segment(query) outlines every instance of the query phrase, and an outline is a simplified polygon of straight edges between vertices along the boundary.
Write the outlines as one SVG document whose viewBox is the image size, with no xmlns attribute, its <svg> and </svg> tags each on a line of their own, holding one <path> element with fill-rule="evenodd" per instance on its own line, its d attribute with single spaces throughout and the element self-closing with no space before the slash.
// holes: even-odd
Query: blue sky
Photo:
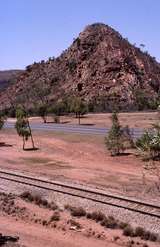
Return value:
<svg viewBox="0 0 160 247">
<path fill-rule="evenodd" d="M 5 69 L 23 68 L 29 64 L 53 56 L 57 56 L 72 43 L 73 39 L 83 30 L 86 25 L 96 22 L 102 22 L 111 26 L 121 33 L 126 38 L 128 38 L 131 43 L 135 43 L 138 45 L 142 43 L 146 45 L 146 49 L 151 55 L 156 57 L 159 62 L 160 60 L 160 33 L 159 29 L 160 25 L 160 0 L 57 0 L 0 0 L 0 30 L 1 34 L 0 43 L 0 70 Z"/>
</svg>

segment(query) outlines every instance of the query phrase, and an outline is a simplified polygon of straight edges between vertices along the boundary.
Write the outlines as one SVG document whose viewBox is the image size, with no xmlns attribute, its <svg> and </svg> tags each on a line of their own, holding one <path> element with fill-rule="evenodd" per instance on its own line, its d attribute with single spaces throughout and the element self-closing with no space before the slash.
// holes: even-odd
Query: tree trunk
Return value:
<svg viewBox="0 0 160 247">
<path fill-rule="evenodd" d="M 42 118 L 44 123 L 47 123 L 46 117 L 44 115 Z"/>
<path fill-rule="evenodd" d="M 25 137 L 23 135 L 23 150 L 25 150 Z"/>
<path fill-rule="evenodd" d="M 28 126 L 30 133 L 32 144 L 32 148 L 35 149 L 34 140 L 32 135 L 32 131 L 29 123 L 29 120 L 27 120 Z"/>
<path fill-rule="evenodd" d="M 78 113 L 78 122 L 80 126 L 80 113 Z"/>
</svg>

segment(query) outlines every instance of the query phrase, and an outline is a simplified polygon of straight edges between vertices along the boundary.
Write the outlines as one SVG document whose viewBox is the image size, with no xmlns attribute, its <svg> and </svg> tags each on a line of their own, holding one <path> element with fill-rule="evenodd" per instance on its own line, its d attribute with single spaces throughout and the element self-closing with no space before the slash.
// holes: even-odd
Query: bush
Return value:
<svg viewBox="0 0 160 247">
<path fill-rule="evenodd" d="M 160 126 L 155 124 L 153 127 L 152 131 L 149 130 L 144 133 L 136 142 L 136 146 L 141 155 L 143 159 L 148 160 L 153 160 L 157 158 L 159 158 L 160 160 Z"/>
<path fill-rule="evenodd" d="M 58 207 L 55 203 L 55 202 L 52 201 L 49 205 L 48 207 L 53 210 L 59 209 L 58 208 Z"/>
<path fill-rule="evenodd" d="M 48 122 L 47 121 L 48 107 L 46 104 L 42 104 L 44 105 L 39 106 L 37 111 L 38 115 L 42 118 L 44 123 Z"/>
<path fill-rule="evenodd" d="M 87 213 L 86 215 L 87 219 L 91 219 L 92 218 L 92 214 L 91 213 Z"/>
<path fill-rule="evenodd" d="M 79 121 L 79 125 L 80 124 L 80 120 L 81 116 L 87 113 L 88 112 L 88 108 L 85 102 L 79 97 L 72 97 L 72 98 L 68 104 L 69 104 L 69 110 L 70 112 L 74 112 Z"/>
<path fill-rule="evenodd" d="M 158 237 L 159 236 L 155 233 L 150 233 L 150 237 L 149 240 L 154 242 L 157 241 Z"/>
<path fill-rule="evenodd" d="M 137 110 L 140 111 L 144 110 L 149 108 L 149 103 L 148 98 L 144 91 L 143 91 L 139 88 L 135 88 L 133 92 L 133 93 L 135 100 Z"/>
<path fill-rule="evenodd" d="M 69 204 L 65 204 L 64 207 L 66 210 L 71 210 L 72 208 L 73 207 Z"/>
<path fill-rule="evenodd" d="M 124 128 L 122 128 L 119 122 L 117 113 L 115 111 L 112 115 L 112 126 L 108 134 L 105 138 L 105 143 L 107 148 L 110 152 L 112 156 L 114 156 L 119 155 L 125 151 L 125 149 L 134 147 L 134 143 L 132 137 L 132 135 L 128 126 L 127 126 Z"/>
<path fill-rule="evenodd" d="M 134 229 L 129 225 L 123 229 L 123 235 L 132 237 L 136 236 L 134 234 Z"/>
<path fill-rule="evenodd" d="M 107 224 L 107 219 L 103 219 L 105 220 L 101 221 L 100 225 L 101 223 L 101 226 L 106 226 Z"/>
<path fill-rule="evenodd" d="M 19 196 L 23 199 L 31 202 L 34 200 L 34 199 L 32 195 L 29 191 L 26 191 L 24 192 Z"/>
<path fill-rule="evenodd" d="M 56 123 L 60 123 L 60 116 L 54 116 L 54 122 Z"/>
<path fill-rule="evenodd" d="M 91 219 L 95 220 L 96 222 L 105 220 L 106 218 L 106 216 L 102 213 L 99 211 L 93 211 L 95 212 L 91 213 Z"/>
<path fill-rule="evenodd" d="M 50 222 L 55 221 L 59 221 L 60 219 L 60 213 L 57 211 L 55 212 L 54 213 L 51 217 L 50 220 Z"/>
<path fill-rule="evenodd" d="M 113 229 L 118 228 L 118 222 L 113 218 L 115 217 L 110 216 L 109 217 L 105 217 L 101 222 L 101 225 L 107 227 L 105 228 L 109 228 Z"/>
<path fill-rule="evenodd" d="M 44 207 L 49 207 L 48 201 L 44 199 L 43 200 L 42 198 L 41 203 Z"/>
<path fill-rule="evenodd" d="M 34 202 L 36 204 L 40 206 L 42 206 L 46 208 L 50 208 L 50 209 L 54 210 L 58 208 L 56 204 L 54 202 L 48 203 L 49 202 L 45 199 L 42 199 L 40 195 L 33 195 L 28 191 L 23 192 L 20 196 L 21 198 L 30 202 Z"/>
<path fill-rule="evenodd" d="M 143 236 L 142 237 L 143 240 L 149 240 L 150 238 L 150 232 L 149 231 L 145 231 Z"/>
<path fill-rule="evenodd" d="M 77 66 L 76 60 L 74 59 L 72 59 L 68 61 L 68 67 L 70 72 L 73 73 L 75 70 Z"/>
<path fill-rule="evenodd" d="M 118 227 L 118 222 L 113 218 L 115 217 L 110 216 L 106 219 L 105 226 L 105 227 L 109 228 L 114 229 Z"/>
<path fill-rule="evenodd" d="M 144 228 L 140 227 L 136 227 L 135 230 L 135 236 L 140 237 L 142 237 L 143 236 L 145 231 Z"/>
<path fill-rule="evenodd" d="M 122 229 L 126 228 L 128 225 L 128 223 L 122 222 L 119 223 L 119 228 Z"/>
<path fill-rule="evenodd" d="M 40 205 L 38 206 L 42 205 L 42 199 L 40 195 L 36 195 L 35 194 L 34 199 L 35 204 Z"/>
<path fill-rule="evenodd" d="M 81 217 L 85 216 L 86 215 L 86 211 L 81 207 L 72 207 L 70 208 L 71 214 L 72 216 Z"/>
<path fill-rule="evenodd" d="M 115 111 L 112 115 L 112 126 L 106 138 L 105 139 L 105 143 L 107 148 L 111 153 L 112 157 L 113 156 L 119 155 L 122 152 L 124 151 L 124 146 L 122 140 L 122 132 L 121 127 L 119 123 L 118 116 L 116 112 Z"/>
</svg>

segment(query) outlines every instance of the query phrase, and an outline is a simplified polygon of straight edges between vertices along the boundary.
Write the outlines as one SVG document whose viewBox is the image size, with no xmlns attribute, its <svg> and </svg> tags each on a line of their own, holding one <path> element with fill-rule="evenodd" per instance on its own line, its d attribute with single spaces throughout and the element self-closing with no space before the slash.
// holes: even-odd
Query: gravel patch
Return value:
<svg viewBox="0 0 160 247">
<path fill-rule="evenodd" d="M 18 195 L 25 191 L 29 191 L 32 193 L 38 194 L 49 201 L 54 201 L 59 207 L 59 208 L 63 210 L 65 205 L 69 204 L 69 205 L 77 207 L 81 206 L 82 207 L 86 209 L 86 211 L 87 211 L 91 212 L 96 210 L 104 213 L 107 215 L 111 215 L 115 217 L 115 218 L 128 223 L 132 224 L 132 226 L 141 226 L 145 228 L 147 230 L 160 234 L 160 219 L 153 217 L 152 217 L 138 213 L 132 212 L 128 210 L 99 203 L 94 202 L 87 199 L 84 199 L 69 195 L 66 195 L 58 192 L 48 191 L 44 190 L 46 189 L 38 189 L 34 187 L 26 185 L 18 184 L 17 183 L 1 179 L 0 182 L 0 191 L 3 192 L 8 193 L 12 193 Z"/>
</svg>

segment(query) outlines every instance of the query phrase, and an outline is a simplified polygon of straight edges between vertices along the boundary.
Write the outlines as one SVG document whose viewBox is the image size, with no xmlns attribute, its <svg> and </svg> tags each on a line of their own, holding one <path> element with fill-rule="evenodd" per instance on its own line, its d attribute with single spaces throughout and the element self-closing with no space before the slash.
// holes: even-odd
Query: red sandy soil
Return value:
<svg viewBox="0 0 160 247">
<path fill-rule="evenodd" d="M 49 176 L 49 177 L 63 180 L 65 178 L 80 182 L 92 184 L 118 190 L 125 193 L 135 195 L 144 195 L 149 196 L 149 193 L 146 193 L 146 186 L 143 185 L 142 177 L 143 167 L 143 162 L 131 152 L 129 155 L 116 157 L 111 157 L 106 150 L 104 143 L 104 138 L 99 136 L 89 136 L 48 132 L 33 131 L 36 144 L 36 146 L 40 149 L 36 151 L 22 151 L 22 141 L 20 137 L 18 137 L 14 130 L 2 130 L 0 137 L 6 144 L 11 144 L 11 147 L 0 147 L 0 156 L 1 158 L 0 167 L 35 173 L 41 175 Z M 156 180 L 156 177 L 147 177 L 147 186 L 150 186 L 150 181 L 151 179 L 153 184 Z M 31 145 L 29 141 L 27 146 Z"/>
<path fill-rule="evenodd" d="M 156 112 L 135 112 L 131 113 L 119 113 L 119 118 L 121 125 L 125 126 L 127 125 L 133 128 L 133 127 L 138 128 L 149 128 L 153 125 L 152 124 L 158 121 L 158 113 Z M 111 115 L 112 114 L 108 113 L 90 114 L 92 113 L 84 115 L 81 119 L 81 124 L 85 125 L 91 125 L 99 127 L 110 127 L 111 125 Z M 75 118 L 75 115 L 71 115 L 69 116 L 61 116 L 60 119 L 61 123 L 68 124 L 73 124 L 77 125 L 79 120 Z M 32 122 L 43 122 L 41 118 L 39 117 L 33 117 L 29 119 Z M 53 122 L 55 118 L 51 117 L 48 117 L 47 120 L 49 122 Z M 16 120 L 10 118 L 11 119 L 7 119 L 12 122 Z"/>
<path fill-rule="evenodd" d="M 104 143 L 104 138 L 100 136 L 84 136 L 84 135 L 34 131 L 33 133 L 36 145 L 40 149 L 36 151 L 22 151 L 22 139 L 16 135 L 15 130 L 2 130 L 0 133 L 0 140 L 12 146 L 0 146 L 0 167 L 3 168 L 29 172 L 33 174 L 47 176 L 50 178 L 63 180 L 66 179 L 105 187 L 114 191 L 123 192 L 127 195 L 143 196 L 150 197 L 156 197 L 150 187 L 156 181 L 156 177 L 151 177 L 147 176 L 147 186 L 143 184 L 142 178 L 143 164 L 141 160 L 133 154 L 133 150 L 129 155 L 112 158 L 106 150 Z M 50 211 L 25 202 L 19 199 L 17 202 L 20 207 L 25 207 L 26 214 L 22 217 L 7 215 L 0 211 L 0 232 L 6 235 L 17 235 L 21 238 L 19 243 L 27 247 L 49 247 L 53 246 L 60 247 L 97 247 L 102 246 L 107 247 L 129 246 L 130 239 L 123 236 L 121 230 L 106 230 L 98 224 L 86 219 L 76 219 L 83 227 L 83 231 L 76 231 L 70 230 L 66 224 L 66 220 L 70 217 L 67 212 L 61 212 L 61 219 L 56 228 L 49 227 L 35 222 L 34 218 L 48 219 L 51 215 Z M 142 121 L 131 119 L 127 114 L 125 123 L 133 127 L 142 127 Z M 111 122 L 107 116 L 105 124 L 99 118 L 94 122 L 98 126 L 106 126 Z M 149 243 L 148 247 L 158 247 L 159 244 Z M 90 226 L 95 233 L 94 237 L 90 235 Z M 148 114 L 146 119 L 143 126 L 148 126 Z M 117 241 L 113 241 L 115 235 L 121 237 Z M 143 246 L 142 244 L 138 245 L 133 244 L 132 247 Z M 97 234 L 102 234 L 103 237 L 99 239 Z M 82 120 L 88 122 L 88 117 Z M 32 144 L 28 141 L 28 148 Z M 138 239 L 137 242 L 143 242 Z M 39 121 L 34 119 L 32 121 Z"/>
<path fill-rule="evenodd" d="M 158 113 L 156 112 L 134 112 L 132 113 L 119 113 L 119 118 L 121 125 L 125 126 L 127 125 L 133 128 L 133 127 L 138 128 L 150 128 L 154 122 L 158 121 Z M 101 113 L 97 114 L 89 114 L 83 115 L 85 116 L 81 118 L 81 124 L 94 126 L 101 127 L 110 127 L 111 125 L 111 114 L 109 113 Z M 76 119 L 74 115 L 72 116 L 62 116 L 61 118 L 61 122 L 67 124 L 78 124 L 78 119 Z M 33 122 L 42 122 L 42 119 L 38 117 L 34 117 L 30 119 Z M 53 121 L 53 119 L 52 117 L 48 117 L 47 121 Z"/>
<path fill-rule="evenodd" d="M 102 246 L 103 247 L 109 246 L 110 247 L 127 246 L 138 247 L 143 247 L 145 242 L 138 238 L 133 238 L 126 237 L 122 235 L 122 230 L 113 229 L 107 229 L 102 226 L 94 221 L 86 218 L 85 217 L 79 218 L 71 216 L 68 211 L 60 211 L 60 220 L 52 222 L 46 225 L 43 224 L 43 221 L 50 222 L 50 219 L 53 214 L 53 211 L 39 206 L 29 202 L 26 202 L 19 198 L 14 198 L 14 207 L 18 208 L 19 211 L 12 213 L 7 214 L 8 211 L 0 210 L 0 232 L 5 235 L 17 236 L 20 238 L 19 242 L 20 246 L 31 247 L 54 247 L 90 247 L 88 246 L 96 247 Z M 72 224 L 70 222 L 71 219 L 75 222 L 80 224 L 80 229 L 75 227 L 71 229 Z M 158 247 L 158 243 L 147 242 L 147 246 L 152 247 Z M 134 241 L 132 245 L 128 245 L 132 240 Z M 23 208 L 23 212 L 19 213 L 21 208 Z M 40 222 L 36 222 L 37 218 L 41 220 Z M 5 208 L 8 208 L 7 202 Z"/>
</svg>

